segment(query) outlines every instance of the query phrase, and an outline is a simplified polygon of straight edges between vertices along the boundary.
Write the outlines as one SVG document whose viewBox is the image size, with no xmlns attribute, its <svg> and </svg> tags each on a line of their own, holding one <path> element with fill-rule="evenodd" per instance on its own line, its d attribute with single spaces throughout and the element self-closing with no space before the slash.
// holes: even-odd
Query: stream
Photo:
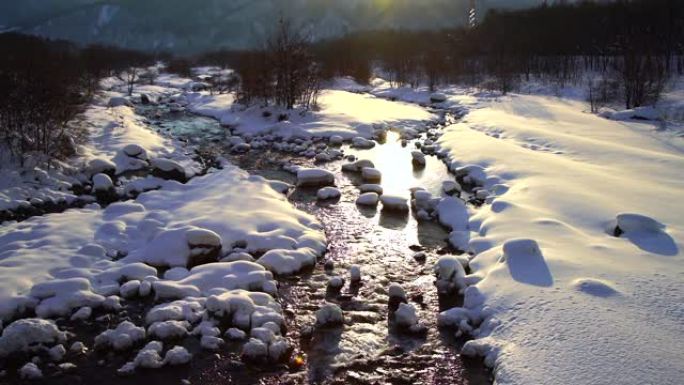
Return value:
<svg viewBox="0 0 684 385">
<path fill-rule="evenodd" d="M 229 133 L 213 119 L 182 113 L 163 115 L 157 126 L 159 131 L 194 144 L 208 146 L 251 174 L 295 184 L 295 176 L 281 168 L 284 163 L 328 169 L 336 174 L 336 187 L 343 193 L 338 200 L 316 201 L 316 188 L 297 188 L 289 194 L 289 200 L 297 207 L 315 216 L 323 224 L 329 244 L 328 251 L 313 271 L 281 280 L 280 296 L 288 319 L 289 334 L 305 362 L 305 369 L 272 377 L 266 376 L 262 381 L 275 383 L 392 384 L 490 384 L 492 377 L 479 360 L 466 359 L 458 353 L 465 340 L 453 338 L 453 332 L 437 328 L 438 312 L 460 304 L 461 297 L 440 298 L 433 283 L 432 267 L 441 254 L 456 253 L 447 243 L 448 231 L 435 221 L 417 221 L 412 213 L 404 214 L 359 206 L 354 203 L 359 194 L 358 186 L 364 183 L 358 174 L 342 172 L 341 167 L 347 160 L 319 163 L 306 158 L 269 150 L 257 150 L 241 155 L 232 155 L 220 145 Z M 390 129 L 382 142 L 371 149 L 355 149 L 346 144 L 339 148 L 348 156 L 371 160 L 381 172 L 384 193 L 410 198 L 410 188 L 422 187 L 436 196 L 442 195 L 442 181 L 454 179 L 442 161 L 435 156 L 427 156 L 425 167 L 416 170 L 412 165 L 411 151 L 416 150 L 415 140 L 402 142 L 400 134 Z M 389 321 L 387 288 L 392 281 L 398 283 L 406 290 L 408 299 L 419 310 L 419 319 L 428 329 L 428 333 L 420 336 L 403 334 Z M 346 321 L 343 327 L 310 333 L 301 331 L 314 323 L 316 310 L 326 301 L 338 304 L 345 312 Z M 339 292 L 331 292 L 327 287 L 328 278 L 337 275 L 345 278 L 348 284 Z M 363 281 L 358 285 L 349 285 L 349 268 L 353 264 L 361 267 Z M 231 374 L 209 370 L 197 376 L 201 383 Z M 425 260 L 414 259 L 417 252 L 425 252 Z M 442 127 L 436 127 L 430 130 L 436 135 Z"/>
</svg>

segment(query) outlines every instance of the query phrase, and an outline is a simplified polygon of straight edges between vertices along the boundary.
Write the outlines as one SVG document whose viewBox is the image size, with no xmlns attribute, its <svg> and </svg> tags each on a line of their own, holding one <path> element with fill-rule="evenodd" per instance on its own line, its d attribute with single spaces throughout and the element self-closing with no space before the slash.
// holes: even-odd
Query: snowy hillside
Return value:
<svg viewBox="0 0 684 385">
<path fill-rule="evenodd" d="M 678 141 L 652 124 L 635 121 L 612 121 L 587 113 L 585 103 L 553 97 L 516 95 L 479 100 L 462 122 L 448 128 L 439 145 L 448 151 L 452 169 L 467 166 L 484 171 L 483 187 L 490 191 L 489 204 L 473 212 L 469 225 L 471 236 L 469 248 L 476 255 L 469 264 L 478 283 L 466 289 L 465 310 L 456 308 L 441 314 L 442 322 L 473 333 L 478 339 L 467 344 L 463 353 L 486 357 L 486 362 L 494 368 L 498 384 L 586 384 L 607 383 L 636 384 L 648 383 L 677 384 L 684 374 L 680 342 L 682 338 L 684 309 L 683 264 L 684 230 L 682 198 L 684 190 L 684 155 Z"/>
</svg>

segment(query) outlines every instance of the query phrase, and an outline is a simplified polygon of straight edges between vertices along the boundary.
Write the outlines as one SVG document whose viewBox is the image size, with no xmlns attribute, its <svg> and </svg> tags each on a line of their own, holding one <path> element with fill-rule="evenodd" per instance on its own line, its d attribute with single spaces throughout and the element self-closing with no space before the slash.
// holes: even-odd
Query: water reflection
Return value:
<svg viewBox="0 0 684 385">
<path fill-rule="evenodd" d="M 408 198 L 412 187 L 422 187 L 438 196 L 441 192 L 441 184 L 443 180 L 452 179 L 443 163 L 435 157 L 427 156 L 425 166 L 419 169 L 414 169 L 412 159 L 411 151 L 415 149 L 413 143 L 408 143 L 406 148 L 402 146 L 400 135 L 396 132 L 389 131 L 386 138 L 386 142 L 368 150 L 361 150 L 350 148 L 345 148 L 345 153 L 354 155 L 360 159 L 367 159 L 372 161 L 377 169 L 381 171 L 382 175 L 381 185 L 385 194 L 396 195 Z M 351 176 L 355 184 L 362 184 L 361 179 Z"/>
</svg>

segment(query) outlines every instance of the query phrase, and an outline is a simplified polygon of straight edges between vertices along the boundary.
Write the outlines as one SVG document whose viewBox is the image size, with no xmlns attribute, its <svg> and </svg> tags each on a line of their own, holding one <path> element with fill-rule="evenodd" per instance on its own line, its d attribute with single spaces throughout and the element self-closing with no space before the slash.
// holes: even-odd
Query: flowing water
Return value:
<svg viewBox="0 0 684 385">
<path fill-rule="evenodd" d="M 270 151 L 256 150 L 244 155 L 222 154 L 250 173 L 295 184 L 294 176 L 282 170 L 283 162 L 328 169 L 336 174 L 336 184 L 343 194 L 338 201 L 316 202 L 316 189 L 297 189 L 289 195 L 291 201 L 299 208 L 316 216 L 324 226 L 329 243 L 328 252 L 313 271 L 291 278 L 281 279 L 280 295 L 287 315 L 291 337 L 305 361 L 304 369 L 269 378 L 277 383 L 321 383 L 362 384 L 384 383 L 401 384 L 491 384 L 490 375 L 477 360 L 467 360 L 457 353 L 464 340 L 455 340 L 452 332 L 438 329 L 437 318 L 439 311 L 458 305 L 460 298 L 439 298 L 433 283 L 432 267 L 441 254 L 454 252 L 447 243 L 448 231 L 434 221 L 417 221 L 411 213 L 404 214 L 357 206 L 358 186 L 363 183 L 358 174 L 340 172 L 344 160 L 315 165 L 312 160 Z M 425 168 L 413 168 L 411 151 L 416 149 L 415 141 L 403 142 L 397 132 L 389 131 L 385 140 L 372 149 L 358 150 L 345 145 L 341 148 L 345 154 L 372 161 L 382 174 L 381 184 L 385 193 L 410 198 L 410 188 L 421 187 L 440 197 L 442 181 L 453 179 L 443 162 L 434 156 L 427 156 Z M 409 335 L 399 332 L 390 319 L 388 308 L 387 288 L 392 281 L 403 286 L 411 303 L 419 310 L 419 320 L 428 327 L 427 335 Z M 219 137 L 222 129 L 214 120 L 182 114 L 180 119 L 166 120 L 161 126 L 169 133 L 195 143 L 202 143 L 202 133 L 210 132 L 213 139 Z M 344 310 L 346 319 L 344 326 L 315 332 L 310 335 L 307 326 L 314 324 L 314 312 L 325 302 L 337 303 Z M 336 274 L 346 279 L 346 285 L 339 293 L 328 290 L 326 281 Z M 362 284 L 350 286 L 348 269 L 352 265 L 360 265 L 362 273 Z M 414 255 L 419 251 L 426 253 L 426 260 L 415 260 Z M 209 372 L 199 377 L 203 381 L 210 380 L 216 373 Z"/>
</svg>

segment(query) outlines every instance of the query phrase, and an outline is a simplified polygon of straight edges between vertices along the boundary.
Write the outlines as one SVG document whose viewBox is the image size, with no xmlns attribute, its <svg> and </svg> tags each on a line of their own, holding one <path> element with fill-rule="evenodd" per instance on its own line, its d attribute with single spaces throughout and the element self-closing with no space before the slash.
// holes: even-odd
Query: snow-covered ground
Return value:
<svg viewBox="0 0 684 385">
<path fill-rule="evenodd" d="M 684 351 L 679 343 L 684 337 L 684 204 L 684 153 L 668 133 L 660 132 L 658 122 L 613 121 L 585 112 L 589 106 L 579 101 L 553 97 L 514 94 L 510 96 L 482 99 L 460 123 L 448 127 L 439 144 L 448 152 L 452 169 L 467 165 L 478 165 L 486 174 L 483 187 L 490 191 L 489 204 L 473 211 L 469 224 L 471 235 L 469 247 L 475 256 L 468 265 L 480 282 L 466 290 L 465 311 L 457 309 L 442 314 L 444 323 L 459 325 L 465 333 L 474 326 L 477 339 L 467 344 L 463 353 L 485 356 L 499 384 L 586 384 L 609 383 L 634 384 L 678 384 L 684 376 Z"/>
<path fill-rule="evenodd" d="M 85 124 L 89 137 L 65 168 L 70 174 L 63 187 L 66 195 L 73 183 L 92 183 L 94 193 L 116 187 L 114 194 L 129 198 L 128 191 L 143 192 L 134 200 L 113 203 L 104 208 L 95 203 L 65 212 L 32 217 L 20 222 L 4 222 L 0 228 L 0 318 L 6 327 L 0 339 L 0 359 L 20 351 L 40 352 L 42 346 L 59 350 L 65 339 L 55 334 L 55 324 L 30 319 L 8 322 L 22 317 L 89 319 L 94 310 L 105 313 L 120 310 L 122 300 L 153 295 L 160 305 L 147 315 L 150 325 L 146 335 L 160 339 L 192 333 L 202 338 L 202 346 L 211 349 L 223 343 L 208 315 L 232 319 L 232 325 L 247 331 L 263 326 L 278 329 L 261 343 L 273 360 L 281 359 L 290 346 L 279 334 L 283 319 L 281 306 L 276 302 L 277 287 L 273 274 L 290 274 L 312 265 L 325 250 L 327 241 L 320 225 L 312 216 L 297 210 L 270 181 L 248 174 L 223 159 L 221 168 L 198 177 L 199 165 L 191 158 L 192 148 L 152 131 L 124 98 L 116 81 L 109 78 L 109 88 L 89 106 L 74 124 Z M 96 344 L 124 351 L 145 339 L 145 326 L 124 323 L 96 338 Z M 119 372 L 128 375 L 136 366 L 155 367 L 187 360 L 187 355 L 178 349 L 170 349 L 163 361 L 157 356 L 163 352 L 160 344 L 152 349 L 145 348 Z M 52 190 L 52 180 L 39 173 L 47 182 L 36 177 L 34 191 L 11 202 L 34 197 Z M 179 171 L 190 179 L 186 184 L 149 175 L 157 171 Z M 155 92 L 154 98 L 167 97 L 179 90 L 158 85 L 141 87 L 138 91 Z M 16 191 L 23 179 L 6 180 L 8 192 Z M 128 171 L 143 173 L 142 177 L 120 177 Z M 119 177 L 117 186 L 102 171 Z M 163 274 L 155 268 L 172 268 Z M 214 262 L 209 269 L 200 264 Z M 6 171 L 21 175 L 17 170 Z"/>
<path fill-rule="evenodd" d="M 255 151 L 265 142 L 286 147 L 299 154 L 321 155 L 325 144 L 352 140 L 352 146 L 363 147 L 391 127 L 408 137 L 416 127 L 441 118 L 425 105 L 467 114 L 461 122 L 447 127 L 435 147 L 425 139 L 414 161 L 436 152 L 461 181 L 477 187 L 472 194 L 487 203 L 477 209 L 454 197 L 414 190 L 410 197 L 368 195 L 360 202 L 406 212 L 410 207 L 421 220 L 436 219 L 451 230 L 451 245 L 470 251 L 472 258 L 446 256 L 437 264 L 438 288 L 465 291 L 465 305 L 440 314 L 442 324 L 477 337 L 464 347 L 464 354 L 483 356 L 501 384 L 679 383 L 684 376 L 684 355 L 679 341 L 684 339 L 684 208 L 684 161 L 681 128 L 681 93 L 677 88 L 667 93 L 655 110 L 665 121 L 631 121 L 632 112 L 587 113 L 588 106 L 576 96 L 508 95 L 451 87 L 434 94 L 426 89 L 393 88 L 378 78 L 365 88 L 343 78 L 321 93 L 317 110 L 309 112 L 237 104 L 233 95 L 193 91 L 193 80 L 162 74 L 154 85 L 138 85 L 132 99 L 164 100 L 165 107 L 213 117 L 229 129 L 236 148 Z M 313 264 L 327 247 L 321 225 L 311 216 L 297 210 L 279 190 L 290 188 L 249 174 L 223 160 L 223 168 L 201 176 L 190 147 L 149 129 L 123 95 L 121 82 L 107 78 L 103 95 L 79 119 L 89 130 L 89 139 L 79 150 L 79 156 L 53 171 L 1 169 L 0 208 L 13 208 L 35 198 L 76 199 L 69 186 L 86 182 L 107 191 L 115 183 L 101 172 L 117 174 L 138 170 L 181 171 L 189 180 L 186 184 L 149 175 L 116 181 L 116 193 L 135 200 L 113 203 L 103 210 L 98 204 L 0 225 L 0 319 L 7 321 L 32 312 L 40 318 L 63 317 L 90 318 L 92 309 L 116 312 L 122 299 L 154 295 L 159 304 L 146 314 L 146 325 L 120 324 L 97 337 L 95 344 L 121 350 L 153 338 L 164 339 L 191 333 L 201 338 L 202 348 L 217 349 L 223 342 L 214 321 L 227 318 L 231 324 L 226 339 L 251 337 L 243 352 L 246 357 L 268 354 L 276 361 L 290 346 L 279 334 L 283 319 L 274 274 L 293 274 Z M 26 320 L 6 327 L 0 342 L 0 358 L 16 350 L 32 350 L 30 344 L 59 345 L 67 338 L 48 321 Z M 163 346 L 152 341 L 119 371 L 125 375 L 139 367 L 159 367 L 190 359 L 182 348 L 169 349 L 162 360 Z M 299 183 L 332 184 L 336 176 L 325 170 L 296 169 Z M 356 171 L 370 183 L 393 175 L 368 166 Z M 414 326 L 414 309 L 404 306 L 401 319 Z M 451 180 L 442 189 L 459 192 L 462 187 Z M 340 191 L 330 188 L 321 192 L 323 199 Z M 26 366 L 21 372 L 37 374 L 38 367 Z M 471 269 L 468 277 L 460 263 Z"/>
</svg>

